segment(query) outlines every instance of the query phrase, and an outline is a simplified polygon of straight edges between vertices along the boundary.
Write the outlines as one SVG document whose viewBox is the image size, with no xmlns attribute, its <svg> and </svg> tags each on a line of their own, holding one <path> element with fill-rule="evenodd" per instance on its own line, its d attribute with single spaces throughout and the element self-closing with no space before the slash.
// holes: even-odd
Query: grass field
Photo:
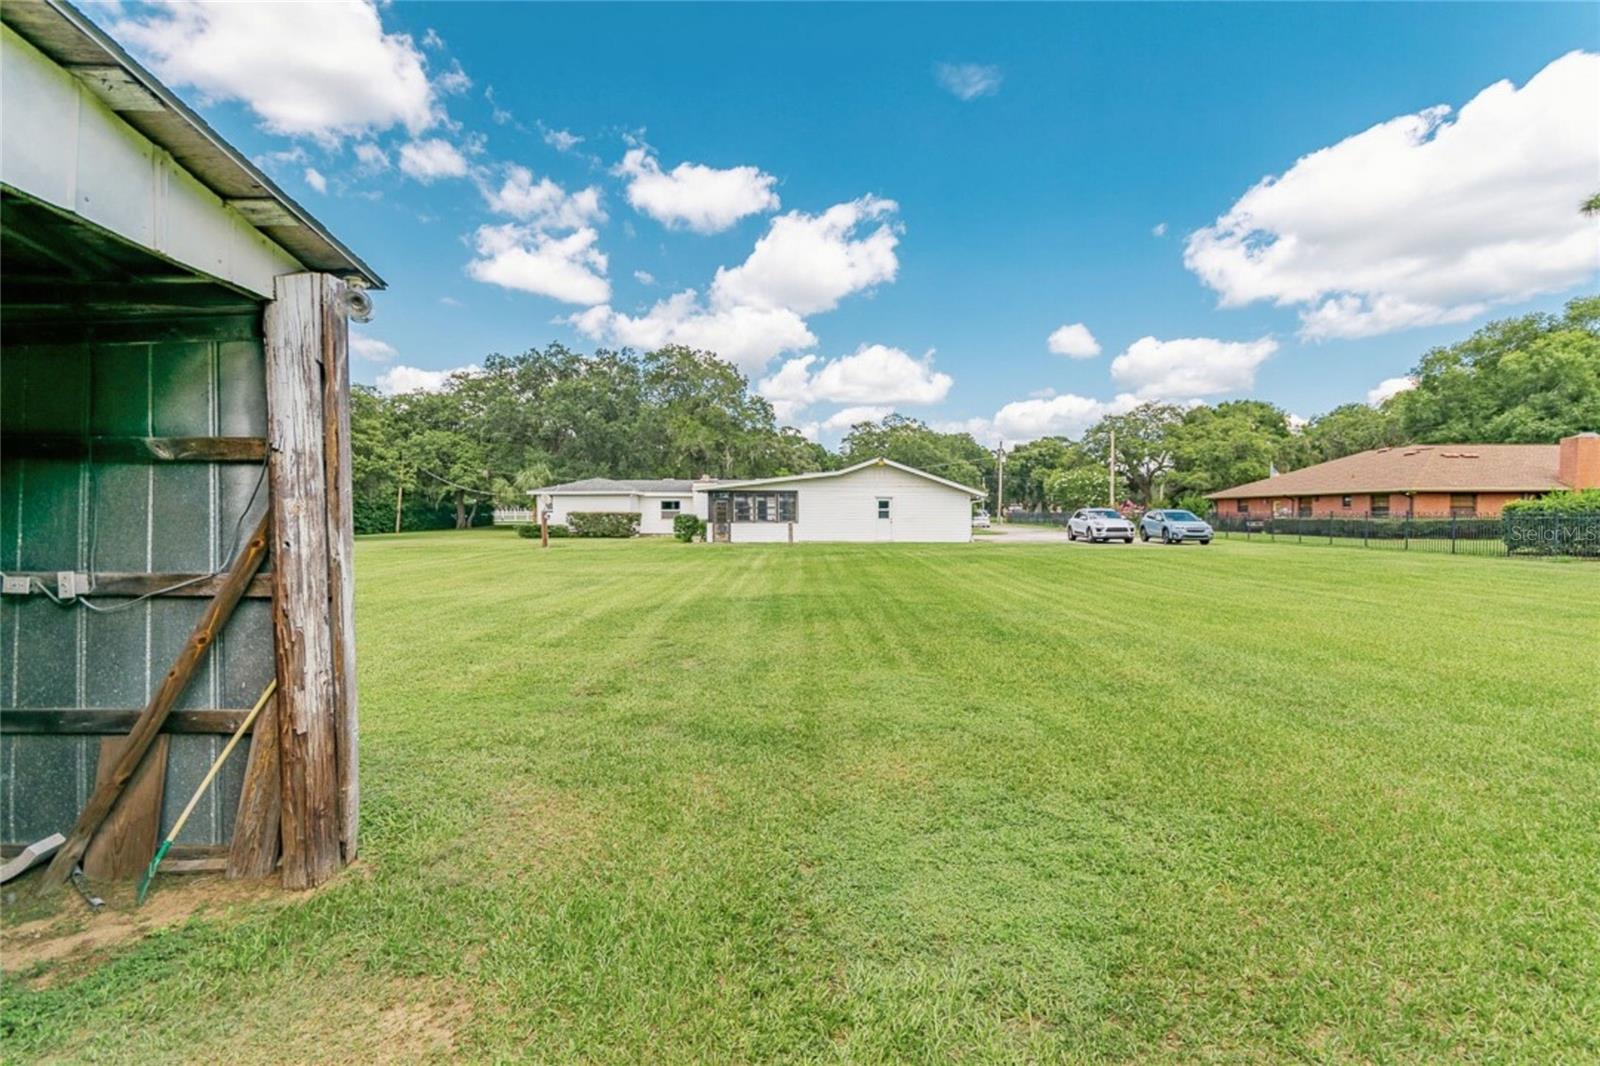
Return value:
<svg viewBox="0 0 1600 1066">
<path fill-rule="evenodd" d="M 252 901 L 118 950 L 101 965 L 25 974 L 4 988 L 4 1054 L 11 1059 L 244 1062 L 433 1058 L 619 1061 L 1274 1061 L 1593 1060 L 1600 1056 L 1600 566 L 1233 543 L 1163 550 L 1019 545 L 705 548 L 668 543 L 536 543 L 488 531 L 370 539 L 358 544 L 364 863 L 336 885 L 292 906 Z"/>
</svg>

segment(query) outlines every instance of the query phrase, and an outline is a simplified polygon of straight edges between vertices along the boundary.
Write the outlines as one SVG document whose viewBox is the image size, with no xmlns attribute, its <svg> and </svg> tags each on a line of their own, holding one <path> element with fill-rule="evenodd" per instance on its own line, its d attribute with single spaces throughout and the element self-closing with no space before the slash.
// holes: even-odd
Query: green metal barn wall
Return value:
<svg viewBox="0 0 1600 1066">
<path fill-rule="evenodd" d="M 225 566 L 238 528 L 244 538 L 266 506 L 267 489 L 259 464 L 98 462 L 4 456 L 0 458 L 0 566 L 7 570 L 210 572 Z M 266 430 L 264 359 L 257 316 L 191 322 L 155 343 L 90 341 L 6 346 L 0 359 L 0 417 L 6 433 L 264 437 Z M 205 607 L 203 598 L 156 598 L 114 615 L 61 606 L 38 594 L 0 600 L 0 717 L 6 708 L 138 708 L 148 700 Z M 69 828 L 94 784 L 100 736 L 0 735 L 0 839 L 20 845 Z M 177 706 L 185 709 L 250 707 L 273 674 L 270 600 L 245 598 Z M 165 834 L 227 739 L 221 735 L 172 735 L 160 832 Z M 221 844 L 230 840 L 248 745 L 240 745 L 178 839 L 185 844 Z M 260 481 L 249 515 L 240 517 Z"/>
</svg>

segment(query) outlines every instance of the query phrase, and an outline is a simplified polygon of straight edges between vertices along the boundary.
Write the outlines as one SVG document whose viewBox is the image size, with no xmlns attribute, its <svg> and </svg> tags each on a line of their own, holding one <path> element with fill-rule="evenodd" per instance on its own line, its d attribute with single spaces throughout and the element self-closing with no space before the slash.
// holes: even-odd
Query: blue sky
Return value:
<svg viewBox="0 0 1600 1066">
<path fill-rule="evenodd" d="M 1262 398 L 1309 417 L 1401 376 L 1429 346 L 1462 337 L 1488 318 L 1558 305 L 1595 284 L 1600 232 L 1575 206 L 1600 183 L 1600 20 L 1584 5 L 605 6 L 398 2 L 390 4 L 96 8 L 96 17 L 388 279 L 373 322 L 361 329 L 356 379 L 396 387 L 556 339 L 578 348 L 687 339 L 730 355 L 791 422 L 832 443 L 850 417 L 892 409 L 994 438 L 1069 432 L 1140 399 Z"/>
</svg>

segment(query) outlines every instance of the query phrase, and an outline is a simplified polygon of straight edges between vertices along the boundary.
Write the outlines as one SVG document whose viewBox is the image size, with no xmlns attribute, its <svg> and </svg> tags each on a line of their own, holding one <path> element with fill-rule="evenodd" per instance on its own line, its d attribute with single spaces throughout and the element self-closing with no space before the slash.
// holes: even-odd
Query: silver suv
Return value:
<svg viewBox="0 0 1600 1066">
<path fill-rule="evenodd" d="M 1209 544 L 1213 537 L 1213 529 L 1208 523 L 1187 510 L 1151 510 L 1141 518 L 1139 533 L 1142 540 L 1149 541 L 1153 536 L 1168 544 L 1181 543 L 1187 540 L 1197 541 L 1203 545 Z"/>
</svg>

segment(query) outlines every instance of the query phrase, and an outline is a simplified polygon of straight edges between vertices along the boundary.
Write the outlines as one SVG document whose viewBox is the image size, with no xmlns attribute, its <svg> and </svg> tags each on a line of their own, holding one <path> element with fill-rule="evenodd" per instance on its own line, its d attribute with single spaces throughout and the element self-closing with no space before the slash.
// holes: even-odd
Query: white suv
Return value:
<svg viewBox="0 0 1600 1066">
<path fill-rule="evenodd" d="M 1135 533 L 1134 526 L 1113 508 L 1084 508 L 1077 511 L 1070 517 L 1067 526 L 1069 540 L 1075 540 L 1081 537 L 1096 542 L 1112 539 L 1119 539 L 1131 544 Z"/>
</svg>

